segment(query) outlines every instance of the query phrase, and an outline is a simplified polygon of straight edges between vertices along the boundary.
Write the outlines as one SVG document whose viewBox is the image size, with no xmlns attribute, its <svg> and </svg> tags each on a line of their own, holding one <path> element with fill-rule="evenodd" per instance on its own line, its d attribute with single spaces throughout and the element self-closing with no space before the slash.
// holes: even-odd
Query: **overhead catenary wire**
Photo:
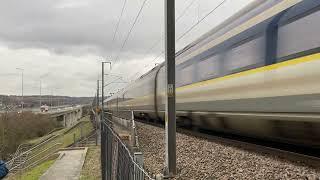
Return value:
<svg viewBox="0 0 320 180">
<path fill-rule="evenodd" d="M 178 23 L 179 21 L 186 13 L 195 2 L 197 0 L 192 0 L 186 7 L 182 12 L 183 13 L 179 13 L 181 14 L 176 18 L 175 23 Z M 164 40 L 164 35 L 162 35 L 161 38 L 160 38 L 155 42 L 157 43 L 155 43 L 147 50 L 145 54 L 149 54 L 153 48 L 154 49 L 161 41 L 162 40 Z"/>
<path fill-rule="evenodd" d="M 191 31 L 201 23 L 210 15 L 213 13 L 220 7 L 224 4 L 225 4 L 227 0 L 223 0 L 216 6 L 204 16 L 200 19 L 188 29 L 181 35 L 176 39 L 176 42 L 178 42 L 184 37 Z M 181 14 L 180 14 L 176 20 L 176 22 L 182 18 L 187 11 L 192 5 L 195 1 L 196 0 L 192 1 L 191 2 L 188 6 L 187 6 L 185 10 L 183 10 Z M 163 50 L 151 61 L 154 62 L 158 59 L 163 55 L 165 51 Z M 160 43 L 163 38 L 164 40 L 164 36 L 160 39 L 149 49 L 150 51 Z M 132 76 L 136 76 L 140 71 L 136 73 Z M 145 65 L 144 68 L 148 67 L 148 65 Z M 128 79 L 132 79 L 132 77 Z M 147 55 L 149 53 L 148 51 Z"/>
<path fill-rule="evenodd" d="M 182 12 L 176 19 L 175 22 L 177 23 L 185 14 L 194 3 L 196 0 L 192 0 Z"/>
<path fill-rule="evenodd" d="M 200 1 L 198 0 L 191 0 L 189 4 L 187 5 L 185 9 L 183 9 L 179 16 L 175 19 L 175 23 L 178 23 L 181 18 L 183 17 L 193 4 L 197 1 Z M 159 43 L 161 43 L 161 40 L 164 40 L 164 35 L 162 35 L 161 38 L 160 38 L 153 44 L 152 45 L 146 52 L 145 54 L 149 54 L 152 50 L 153 49 L 157 46 L 158 46 Z M 164 52 L 163 50 L 161 53 L 152 60 L 152 62 L 155 62 Z M 139 72 L 136 73 L 129 78 L 129 79 L 133 79 L 132 77 L 136 76 Z M 145 65 L 144 68 L 145 68 L 149 65 Z"/>
<path fill-rule="evenodd" d="M 138 13 L 135 18 L 133 24 L 132 24 L 130 29 L 125 38 L 125 39 L 122 44 L 118 54 L 115 60 L 116 63 L 119 59 L 120 55 L 128 40 L 137 22 L 137 21 L 139 18 L 145 5 L 148 0 L 144 0 L 140 8 Z"/>
<path fill-rule="evenodd" d="M 214 12 L 226 2 L 228 0 L 224 0 L 220 3 L 213 9 L 198 21 L 193 25 L 186 31 L 180 36 L 176 39 L 176 43 L 177 42 L 180 40 L 192 30 L 197 26 L 210 15 Z"/>
<path fill-rule="evenodd" d="M 124 0 L 124 2 L 122 6 L 121 12 L 117 23 L 115 29 L 112 40 L 111 44 L 112 46 L 111 50 L 113 49 L 115 38 L 119 28 L 120 24 L 124 11 L 127 1 L 128 0 Z"/>
<path fill-rule="evenodd" d="M 196 27 L 210 15 L 214 12 L 226 2 L 228 0 L 224 0 L 216 6 L 212 10 L 199 20 L 186 31 L 180 36 L 178 36 L 180 37 L 176 39 L 176 42 L 180 42 L 178 41 L 180 40 L 185 36 L 193 29 Z M 164 50 L 163 50 L 151 61 L 154 62 L 164 54 Z"/>
</svg>

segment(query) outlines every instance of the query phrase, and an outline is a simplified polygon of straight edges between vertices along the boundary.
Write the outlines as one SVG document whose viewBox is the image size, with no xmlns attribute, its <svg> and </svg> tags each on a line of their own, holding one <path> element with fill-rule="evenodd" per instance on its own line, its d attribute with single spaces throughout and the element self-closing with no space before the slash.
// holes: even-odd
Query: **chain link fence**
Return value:
<svg viewBox="0 0 320 180">
<path fill-rule="evenodd" d="M 134 148 L 130 148 L 129 150 L 128 146 L 124 143 L 118 135 L 112 128 L 113 121 L 112 120 L 113 117 L 111 113 L 105 112 L 103 121 L 101 121 L 101 156 L 102 174 L 103 180 L 107 179 L 110 180 L 143 180 L 148 179 L 150 180 L 155 179 L 148 175 L 148 174 L 143 168 L 143 154 Z M 132 128 L 131 132 L 135 133 L 134 126 L 134 119 L 127 119 L 127 121 L 133 121 L 129 123 L 132 124 Z M 132 134 L 131 137 L 136 138 L 135 134 Z"/>
</svg>

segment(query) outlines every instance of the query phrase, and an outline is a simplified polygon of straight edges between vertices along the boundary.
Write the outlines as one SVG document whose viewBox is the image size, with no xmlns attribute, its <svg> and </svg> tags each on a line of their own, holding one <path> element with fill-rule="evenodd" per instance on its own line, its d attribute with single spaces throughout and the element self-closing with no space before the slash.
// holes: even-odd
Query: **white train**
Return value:
<svg viewBox="0 0 320 180">
<path fill-rule="evenodd" d="M 319 81 L 320 74 L 320 0 L 274 0 L 262 1 L 258 0 L 250 4 L 244 9 L 176 54 L 176 89 L 177 115 L 180 123 L 214 130 L 264 138 L 320 148 L 320 85 Z M 136 116 L 142 116 L 163 121 L 165 106 L 165 66 L 161 64 L 141 77 L 122 91 L 105 100 L 106 108 L 113 111 L 134 110 Z"/>
</svg>

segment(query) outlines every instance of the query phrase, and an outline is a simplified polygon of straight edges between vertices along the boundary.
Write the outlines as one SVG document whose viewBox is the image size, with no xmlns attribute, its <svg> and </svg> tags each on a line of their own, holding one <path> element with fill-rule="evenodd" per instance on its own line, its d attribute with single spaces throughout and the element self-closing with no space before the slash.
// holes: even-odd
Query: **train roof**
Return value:
<svg viewBox="0 0 320 180">
<path fill-rule="evenodd" d="M 272 7 L 281 3 L 281 8 L 284 10 L 301 2 L 303 0 L 294 0 L 290 1 L 284 0 L 269 0 L 267 1 L 255 0 L 249 4 L 244 8 L 239 11 L 218 25 L 208 32 L 204 34 L 181 50 L 176 53 L 176 64 L 180 64 L 188 60 L 196 50 L 201 49 L 202 51 L 206 49 L 208 45 L 214 44 L 216 39 L 221 39 L 222 36 L 224 39 L 228 39 L 227 34 L 234 30 L 237 26 L 241 26 L 255 17 L 260 16 L 263 12 L 268 10 L 273 9 Z M 126 89 L 136 82 L 142 79 L 157 69 L 161 68 L 165 64 L 162 63 L 150 70 L 128 85 L 124 90 Z M 258 23 L 266 17 L 261 17 L 254 23 Z M 123 94 L 123 92 L 119 92 L 113 95 L 118 96 L 119 94 Z M 246 28 L 250 28 L 250 26 L 246 26 Z M 277 10 L 280 12 L 283 10 Z M 112 99 L 112 97 L 109 98 Z"/>
</svg>

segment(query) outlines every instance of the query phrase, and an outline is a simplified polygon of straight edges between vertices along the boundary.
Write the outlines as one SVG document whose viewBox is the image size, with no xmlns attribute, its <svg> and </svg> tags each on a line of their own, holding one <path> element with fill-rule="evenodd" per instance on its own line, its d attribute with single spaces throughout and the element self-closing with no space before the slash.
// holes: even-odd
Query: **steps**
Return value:
<svg viewBox="0 0 320 180">
<path fill-rule="evenodd" d="M 83 147 L 92 146 L 96 146 L 96 140 L 97 134 L 95 130 L 93 133 L 92 133 L 88 136 L 84 138 L 83 138 L 71 146 L 74 147 Z"/>
</svg>

